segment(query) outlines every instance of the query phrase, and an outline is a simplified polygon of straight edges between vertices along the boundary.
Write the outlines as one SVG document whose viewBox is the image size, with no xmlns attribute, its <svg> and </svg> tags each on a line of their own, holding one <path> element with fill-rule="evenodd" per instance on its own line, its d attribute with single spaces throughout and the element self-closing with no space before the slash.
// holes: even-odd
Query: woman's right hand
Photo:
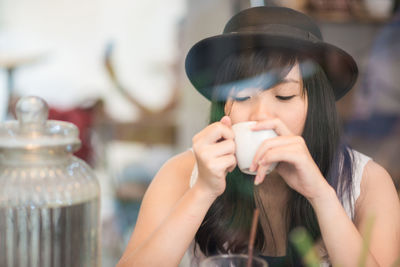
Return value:
<svg viewBox="0 0 400 267">
<path fill-rule="evenodd" d="M 193 145 L 192 145 L 198 168 L 198 178 L 194 186 L 200 188 L 214 197 L 217 197 L 224 192 L 226 184 L 226 180 L 225 180 L 227 173 L 233 171 L 236 165 L 234 133 L 231 127 L 232 123 L 228 116 L 224 116 L 220 121 L 209 125 L 204 129 L 193 137 L 192 141 Z"/>
</svg>

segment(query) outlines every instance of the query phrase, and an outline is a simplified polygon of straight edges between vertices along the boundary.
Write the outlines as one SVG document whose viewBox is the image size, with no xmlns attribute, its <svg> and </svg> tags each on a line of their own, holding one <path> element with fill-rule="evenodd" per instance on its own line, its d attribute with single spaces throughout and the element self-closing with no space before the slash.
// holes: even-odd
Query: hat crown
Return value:
<svg viewBox="0 0 400 267">
<path fill-rule="evenodd" d="M 189 79 L 197 90 L 209 100 L 215 100 L 214 96 L 219 94 L 214 92 L 220 87 L 215 86 L 218 72 L 225 59 L 232 55 L 236 55 L 252 49 L 273 49 L 280 48 L 303 55 L 318 63 L 324 71 L 331 84 L 335 99 L 339 99 L 351 89 L 357 79 L 358 71 L 357 64 L 349 54 L 335 45 L 324 42 L 319 27 L 313 19 L 299 12 L 288 8 L 272 6 L 249 8 L 240 12 L 231 18 L 226 25 L 222 34 L 206 38 L 196 43 L 188 52 L 185 62 L 185 69 Z"/>
<path fill-rule="evenodd" d="M 261 6 L 259 7 L 249 8 L 238 13 L 229 20 L 226 25 L 223 32 L 224 34 L 235 33 L 258 32 L 262 32 L 271 27 L 280 28 L 276 26 L 282 26 L 285 30 L 297 32 L 301 31 L 307 34 L 314 36 L 316 39 L 323 40 L 320 30 L 316 23 L 309 17 L 292 9 L 281 7 L 271 7 Z"/>
</svg>

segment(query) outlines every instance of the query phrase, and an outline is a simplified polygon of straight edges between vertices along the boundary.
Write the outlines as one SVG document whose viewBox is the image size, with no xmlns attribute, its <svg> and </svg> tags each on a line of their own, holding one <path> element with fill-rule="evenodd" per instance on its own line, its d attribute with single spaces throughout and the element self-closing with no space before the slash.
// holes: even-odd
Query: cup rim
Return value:
<svg viewBox="0 0 400 267">
<path fill-rule="evenodd" d="M 216 255 L 210 256 L 201 261 L 201 263 L 207 263 L 207 262 L 217 258 L 237 258 L 246 259 L 250 256 L 247 254 L 220 254 Z M 255 255 L 253 255 L 252 259 L 257 261 L 258 262 L 266 263 L 266 261 L 260 257 Z M 267 264 L 266 266 L 268 266 Z"/>
<path fill-rule="evenodd" d="M 256 121 L 241 121 L 243 122 L 239 122 L 232 125 L 233 128 L 235 125 L 244 125 L 251 124 L 255 124 L 258 122 Z"/>
<path fill-rule="evenodd" d="M 258 122 L 256 121 L 244 121 L 236 123 L 231 126 L 234 131 L 241 129 L 247 129 L 245 128 L 241 128 L 243 127 L 255 124 Z M 259 130 L 261 131 L 268 132 L 272 131 L 273 132 L 276 134 L 276 131 L 273 129 L 265 129 L 263 130 Z M 259 132 L 259 131 L 255 131 L 255 132 Z"/>
</svg>

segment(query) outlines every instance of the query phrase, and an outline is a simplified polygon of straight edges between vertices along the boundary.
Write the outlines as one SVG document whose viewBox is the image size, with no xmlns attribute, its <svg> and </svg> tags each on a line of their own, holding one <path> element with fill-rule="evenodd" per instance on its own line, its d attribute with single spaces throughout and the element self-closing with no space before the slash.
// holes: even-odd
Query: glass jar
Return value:
<svg viewBox="0 0 400 267">
<path fill-rule="evenodd" d="M 19 100 L 16 107 L 17 121 L 10 121 L 0 124 L 0 266 L 5 267 L 34 267 L 81 266 L 88 267 L 100 266 L 100 250 L 99 243 L 100 225 L 99 184 L 91 168 L 83 161 L 72 155 L 80 146 L 77 127 L 71 123 L 47 120 L 48 112 L 47 104 L 41 99 L 36 97 L 27 97 Z"/>
</svg>

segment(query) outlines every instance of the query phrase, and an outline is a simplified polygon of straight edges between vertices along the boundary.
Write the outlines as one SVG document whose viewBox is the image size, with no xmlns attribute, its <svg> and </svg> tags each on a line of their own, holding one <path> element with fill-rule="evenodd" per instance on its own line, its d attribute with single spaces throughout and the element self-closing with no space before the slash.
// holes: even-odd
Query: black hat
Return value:
<svg viewBox="0 0 400 267">
<path fill-rule="evenodd" d="M 280 7 L 263 6 L 246 9 L 240 12 L 231 18 L 226 25 L 222 34 L 204 39 L 196 43 L 189 51 L 186 57 L 185 67 L 188 78 L 196 89 L 209 100 L 213 99 L 215 77 L 220 64 L 229 56 L 245 50 L 259 48 L 275 48 L 295 50 L 312 56 L 313 60 L 319 63 L 324 70 L 333 88 L 336 101 L 345 95 L 352 87 L 357 79 L 358 69 L 354 60 L 348 53 L 337 47 L 323 41 L 321 33 L 316 23 L 310 18 L 304 14 L 288 8 Z"/>
</svg>

